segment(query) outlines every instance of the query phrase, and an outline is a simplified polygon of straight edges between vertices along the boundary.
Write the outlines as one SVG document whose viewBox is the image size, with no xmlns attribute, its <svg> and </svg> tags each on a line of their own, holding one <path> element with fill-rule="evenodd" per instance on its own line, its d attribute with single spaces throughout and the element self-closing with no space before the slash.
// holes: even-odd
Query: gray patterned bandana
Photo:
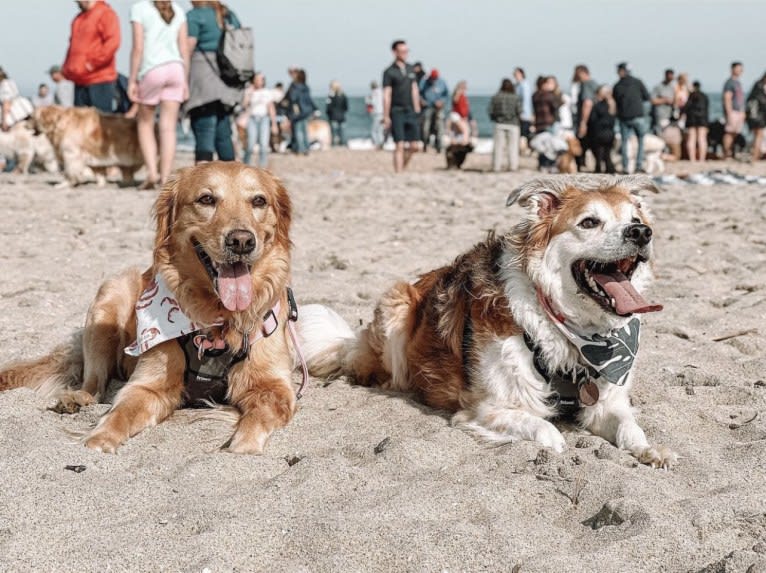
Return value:
<svg viewBox="0 0 766 573">
<path fill-rule="evenodd" d="M 560 331 L 577 349 L 583 364 L 591 369 L 593 373 L 613 384 L 620 386 L 625 384 L 638 351 L 640 334 L 640 318 L 636 315 L 622 327 L 611 331 L 608 335 L 594 334 L 586 334 L 567 324 L 563 317 L 556 314 L 551 307 L 549 302 L 538 290 L 538 298 L 547 315 Z"/>
<path fill-rule="evenodd" d="M 554 317 L 553 321 L 559 329 L 577 349 L 584 364 L 588 366 L 602 378 L 613 384 L 620 386 L 625 385 L 638 350 L 640 333 L 640 320 L 637 316 L 633 318 L 623 327 L 613 330 L 606 336 L 598 334 L 586 335 L 576 331 L 571 327 L 558 321 Z"/>
</svg>

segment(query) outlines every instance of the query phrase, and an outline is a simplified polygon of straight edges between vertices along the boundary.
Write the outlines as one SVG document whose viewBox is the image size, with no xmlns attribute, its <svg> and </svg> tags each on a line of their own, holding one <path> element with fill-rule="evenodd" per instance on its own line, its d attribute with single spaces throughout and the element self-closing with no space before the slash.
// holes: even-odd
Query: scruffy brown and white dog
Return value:
<svg viewBox="0 0 766 573">
<path fill-rule="evenodd" d="M 158 424 L 183 405 L 196 406 L 210 400 L 227 403 L 236 428 L 226 447 L 236 453 L 260 453 L 271 433 L 287 424 L 295 413 L 296 395 L 291 383 L 293 360 L 285 326 L 297 316 L 289 288 L 291 203 L 285 187 L 268 172 L 232 162 L 210 162 L 181 170 L 161 191 L 154 205 L 157 225 L 152 266 L 143 272 L 134 267 L 103 283 L 88 313 L 84 331 L 73 340 L 39 359 L 12 366 L 0 371 L 0 391 L 18 387 L 67 386 L 81 389 L 61 392 L 60 411 L 73 411 L 102 397 L 112 377 L 128 381 L 115 397 L 112 408 L 83 440 L 88 448 L 113 453 L 124 441 L 146 428 Z"/>
<path fill-rule="evenodd" d="M 652 277 L 652 232 L 647 211 L 637 194 L 657 190 L 647 177 L 557 176 L 530 181 L 509 195 L 508 204 L 518 203 L 526 211 L 522 221 L 503 237 L 492 236 L 446 266 L 425 274 L 414 284 L 399 282 L 384 295 L 375 310 L 373 321 L 356 336 L 340 316 L 324 306 L 310 305 L 303 308 L 301 331 L 310 371 L 317 376 L 349 375 L 361 384 L 413 393 L 428 406 L 453 412 L 453 422 L 491 441 L 532 440 L 561 452 L 566 446 L 563 435 L 548 419 L 571 412 L 583 428 L 631 452 L 639 460 L 654 467 L 669 467 L 677 456 L 667 448 L 650 445 L 634 417 L 629 396 L 633 378 L 633 359 L 638 346 L 639 314 L 662 309 L 647 302 L 641 294 Z"/>
</svg>

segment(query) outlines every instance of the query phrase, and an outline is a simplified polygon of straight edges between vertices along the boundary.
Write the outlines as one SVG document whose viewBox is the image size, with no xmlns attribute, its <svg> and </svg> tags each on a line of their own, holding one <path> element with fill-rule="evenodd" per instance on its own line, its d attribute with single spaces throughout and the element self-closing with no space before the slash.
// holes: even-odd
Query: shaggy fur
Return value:
<svg viewBox="0 0 766 573">
<path fill-rule="evenodd" d="M 235 350 L 243 346 L 243 332 L 253 337 L 261 328 L 263 317 L 279 300 L 281 308 L 278 318 L 280 329 L 252 345 L 247 359 L 234 365 L 229 373 L 227 401 L 239 413 L 236 428 L 227 448 L 239 453 L 260 453 L 272 431 L 289 423 L 295 410 L 295 395 L 291 385 L 292 357 L 284 326 L 288 310 L 286 291 L 290 278 L 290 201 L 284 186 L 267 172 L 235 163 L 213 162 L 182 170 L 162 190 L 155 204 L 157 227 L 152 267 L 142 273 L 134 268 L 104 282 L 90 308 L 83 333 L 71 343 L 36 361 L 20 364 L 0 372 L 0 391 L 23 385 L 39 388 L 43 383 L 73 386 L 81 380 L 81 389 L 64 392 L 58 409 L 69 412 L 103 397 L 110 378 L 127 379 L 110 410 L 84 440 L 87 447 L 113 453 L 126 439 L 170 416 L 183 402 L 185 358 L 180 346 L 175 339 L 159 344 L 136 359 L 122 352 L 136 337 L 136 301 L 153 277 L 160 274 L 176 297 L 184 313 L 197 324 L 212 324 L 223 318 L 223 335 L 227 344 Z M 214 286 L 192 246 L 192 237 L 200 243 L 215 264 L 228 260 L 225 239 L 232 230 L 248 230 L 256 236 L 256 248 L 249 256 L 253 303 L 243 311 L 230 311 L 223 307 Z M 201 203 L 202 195 L 212 195 L 217 199 L 214 205 Z M 219 326 L 202 330 L 219 332 Z"/>
<path fill-rule="evenodd" d="M 59 168 L 55 153 L 46 136 L 42 134 L 35 135 L 34 131 L 27 126 L 25 121 L 15 125 L 6 132 L 0 131 L 0 155 L 9 158 L 15 158 L 17 164 L 15 168 L 16 172 L 26 174 L 33 163 L 38 165 L 50 173 L 57 173 Z"/>
<path fill-rule="evenodd" d="M 119 115 L 103 114 L 94 108 L 65 108 L 58 106 L 49 106 L 36 109 L 32 121 L 36 130 L 45 134 L 52 144 L 68 182 L 75 185 L 95 180 L 102 186 L 105 181 L 105 174 L 108 167 L 116 166 L 121 169 L 124 183 L 133 182 L 134 173 L 144 164 L 138 140 L 136 120 Z"/>
<path fill-rule="evenodd" d="M 550 421 L 557 413 L 547 400 L 551 389 L 533 366 L 533 355 L 522 339 L 525 331 L 541 349 L 549 370 L 571 370 L 579 361 L 579 353 L 548 318 L 537 297 L 538 290 L 572 323 L 604 333 L 629 320 L 605 309 L 578 289 L 569 267 L 579 259 L 600 257 L 607 261 L 634 255 L 622 234 L 626 226 L 638 220 L 648 224 L 648 213 L 633 193 L 654 188 L 649 179 L 636 177 L 555 177 L 529 182 L 511 195 L 509 202 L 518 202 L 526 211 L 523 219 L 509 234 L 499 237 L 492 235 L 445 267 L 427 273 L 413 284 L 399 282 L 383 295 L 368 326 L 355 335 L 337 314 L 319 305 L 304 306 L 300 326 L 310 370 L 314 375 L 328 377 L 348 375 L 361 384 L 414 393 L 424 404 L 454 413 L 453 422 L 471 430 L 487 440 L 502 442 L 517 439 L 533 440 L 560 451 L 566 446 L 563 436 Z M 599 380 L 600 399 L 594 406 L 581 408 L 578 420 L 582 427 L 633 453 L 640 461 L 658 467 L 668 467 L 676 457 L 669 449 L 650 446 L 634 418 L 628 394 L 633 377 L 621 388 Z M 651 275 L 650 263 L 638 263 L 631 282 L 639 291 L 646 287 Z M 586 229 L 578 224 L 586 217 L 597 217 L 602 223 L 599 227 Z M 651 260 L 651 243 L 640 254 Z"/>
</svg>

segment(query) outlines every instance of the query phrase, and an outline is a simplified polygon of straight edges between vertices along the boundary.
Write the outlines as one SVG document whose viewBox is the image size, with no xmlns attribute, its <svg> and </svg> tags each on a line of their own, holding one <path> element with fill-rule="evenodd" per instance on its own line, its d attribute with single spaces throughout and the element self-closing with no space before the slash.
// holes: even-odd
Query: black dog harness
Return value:
<svg viewBox="0 0 766 573">
<path fill-rule="evenodd" d="M 560 417 L 574 417 L 583 405 L 593 405 L 598 399 L 598 388 L 592 380 L 598 377 L 598 373 L 587 367 L 580 365 L 576 366 L 574 370 L 568 372 L 559 370 L 551 372 L 546 365 L 541 350 L 533 341 L 526 331 L 523 337 L 527 347 L 533 354 L 533 363 L 536 370 L 545 381 L 554 389 L 548 399 L 548 403 L 558 411 Z"/>
</svg>

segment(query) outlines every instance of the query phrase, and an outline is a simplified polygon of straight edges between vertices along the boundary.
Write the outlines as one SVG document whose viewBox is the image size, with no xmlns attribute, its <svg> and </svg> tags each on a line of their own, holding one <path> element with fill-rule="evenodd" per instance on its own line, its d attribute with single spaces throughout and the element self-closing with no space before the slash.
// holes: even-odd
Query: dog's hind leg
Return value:
<svg viewBox="0 0 766 573">
<path fill-rule="evenodd" d="M 520 409 L 516 409 L 485 402 L 479 404 L 472 409 L 462 410 L 455 414 L 452 419 L 453 425 L 467 429 L 478 435 L 483 440 L 496 443 L 507 443 L 519 440 L 535 441 L 543 446 L 552 448 L 557 452 L 562 452 L 567 448 L 564 438 L 557 428 L 550 422 L 540 417 Z"/>
<path fill-rule="evenodd" d="M 135 321 L 134 302 L 139 296 L 142 285 L 141 273 L 135 268 L 131 268 L 117 276 L 106 281 L 102 285 L 89 309 L 83 334 L 83 383 L 81 389 L 68 391 L 62 395 L 54 409 L 62 413 L 73 413 L 78 411 L 81 406 L 86 406 L 99 401 L 105 396 L 109 381 L 120 374 L 120 367 L 123 357 L 123 349 L 135 339 Z"/>
</svg>

